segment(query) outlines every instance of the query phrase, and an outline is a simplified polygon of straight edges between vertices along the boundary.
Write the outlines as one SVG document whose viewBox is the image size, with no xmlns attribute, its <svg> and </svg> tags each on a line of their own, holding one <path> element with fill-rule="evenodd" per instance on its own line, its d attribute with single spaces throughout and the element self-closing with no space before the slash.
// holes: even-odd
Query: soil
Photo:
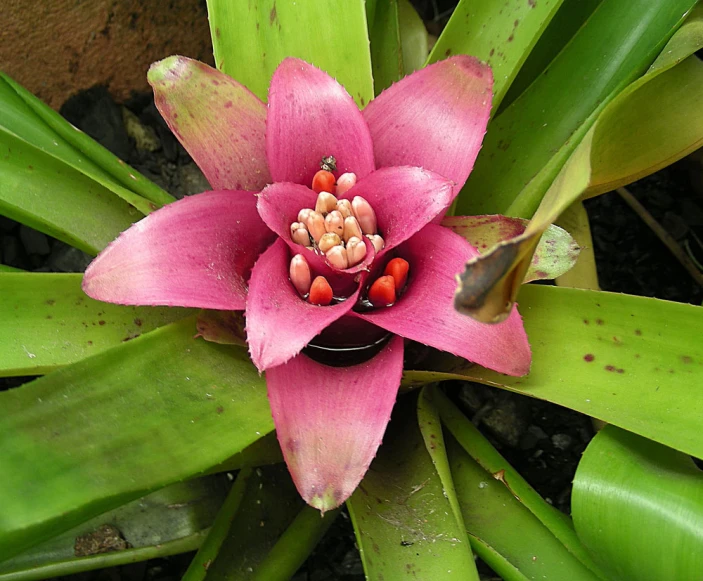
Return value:
<svg viewBox="0 0 703 581">
<path fill-rule="evenodd" d="M 445 388 L 517 470 L 550 502 L 565 512 L 569 511 L 571 484 L 580 456 L 594 433 L 590 418 L 559 406 L 487 387 L 463 382 L 449 382 Z M 180 197 L 209 189 L 202 175 L 165 125 L 148 95 L 134 97 L 123 106 L 116 105 L 105 88 L 95 88 L 71 98 L 61 110 L 65 117 L 164 188 Z M 698 304 L 703 300 L 703 291 L 647 226 L 616 193 L 609 193 L 585 203 L 591 220 L 600 283 L 603 289 Z M 635 196 L 682 244 L 686 241 L 693 254 L 702 250 L 696 241 L 703 238 L 703 197 L 694 185 L 701 180 L 700 166 L 687 160 L 629 186 Z M 82 271 L 90 258 L 58 241 L 1 217 L 2 263 L 33 271 Z M 343 513 L 294 579 L 298 581 L 360 580 L 364 577 L 349 517 Z M 90 580 L 108 578 L 136 580 L 179 579 L 189 562 L 189 554 L 119 568 L 76 575 L 72 579 Z M 0 379 L 0 390 L 15 387 L 31 378 Z M 482 571 L 488 579 L 493 574 L 486 568 Z"/>
</svg>

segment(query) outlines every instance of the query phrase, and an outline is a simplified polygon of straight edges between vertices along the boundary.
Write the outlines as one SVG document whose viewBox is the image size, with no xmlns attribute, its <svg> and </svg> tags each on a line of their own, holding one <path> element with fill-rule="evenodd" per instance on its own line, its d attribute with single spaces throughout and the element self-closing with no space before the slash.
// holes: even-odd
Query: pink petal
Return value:
<svg viewBox="0 0 703 581">
<path fill-rule="evenodd" d="M 455 181 L 457 193 L 471 172 L 485 133 L 491 106 L 493 79 L 490 67 L 471 57 L 459 54 L 415 72 L 385 90 L 364 109 L 363 115 L 367 122 L 373 139 L 376 167 L 408 165 L 423 167 Z"/>
<path fill-rule="evenodd" d="M 269 369 L 266 374 L 268 394 L 278 438 L 289 470 L 298 490 L 307 503 L 323 512 L 337 507 L 350 496 L 365 474 L 380 444 L 394 404 L 402 373 L 403 361 L 403 340 L 395 336 L 380 353 L 368 362 L 350 367 L 328 367 L 301 355 L 284 365 Z"/>
<path fill-rule="evenodd" d="M 273 76 L 269 91 L 269 110 L 266 128 L 266 153 L 271 174 L 275 182 L 293 182 L 310 186 L 314 175 L 320 168 L 320 161 L 323 156 L 335 156 L 337 163 L 336 176 L 352 171 L 360 178 L 374 170 L 373 148 L 368 128 L 359 110 L 353 100 L 342 86 L 324 72 L 299 59 L 287 58 L 279 66 Z"/>
<path fill-rule="evenodd" d="M 198 61 L 179 56 L 173 56 L 153 64 L 148 72 L 148 79 L 153 88 L 157 107 L 171 129 L 198 165 L 214 189 L 252 190 L 257 191 L 271 181 L 265 155 L 265 138 L 266 106 L 246 88 L 224 74 Z"/>
<path fill-rule="evenodd" d="M 483 366 L 508 375 L 520 376 L 529 373 L 531 353 L 521 318 L 515 307 L 507 320 L 499 324 L 483 324 L 454 310 L 453 301 L 457 283 L 455 276 L 463 270 L 465 261 L 479 253 L 466 240 L 445 228 L 431 224 L 398 249 L 398 255 L 410 262 L 410 273 L 406 293 L 391 307 L 372 311 L 358 316 L 396 334 L 456 355 Z"/>
<path fill-rule="evenodd" d="M 377 218 L 378 230 L 385 242 L 384 253 L 408 239 L 442 213 L 451 203 L 454 197 L 452 183 L 441 175 L 416 167 L 391 167 L 378 170 L 361 180 L 341 197 L 352 200 L 356 195 L 365 198 L 374 209 Z"/>
<path fill-rule="evenodd" d="M 83 290 L 94 299 L 121 304 L 182 306 L 232 310 L 244 309 L 247 295 L 247 279 L 258 256 L 275 238 L 257 215 L 254 195 L 248 192 L 213 191 L 182 199 L 151 214 L 120 235 L 87 268 L 83 281 Z"/>
<path fill-rule="evenodd" d="M 310 304 L 302 299 L 290 281 L 288 275 L 290 259 L 292 255 L 284 240 L 279 239 L 260 257 L 253 269 L 250 281 L 249 295 L 246 306 L 247 334 L 250 354 L 254 363 L 260 371 L 283 364 L 296 355 L 317 335 L 325 328 L 351 310 L 358 296 L 358 289 L 344 302 L 328 306 L 318 306 Z"/>
</svg>

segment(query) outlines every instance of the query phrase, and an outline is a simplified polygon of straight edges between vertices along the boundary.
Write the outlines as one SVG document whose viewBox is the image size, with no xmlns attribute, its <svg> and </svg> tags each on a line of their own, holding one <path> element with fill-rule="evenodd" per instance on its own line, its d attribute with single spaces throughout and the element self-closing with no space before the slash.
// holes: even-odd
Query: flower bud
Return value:
<svg viewBox="0 0 703 581">
<path fill-rule="evenodd" d="M 305 258 L 301 254 L 297 254 L 291 259 L 289 271 L 290 279 L 294 286 L 301 296 L 307 295 L 310 290 L 311 284 L 311 272 L 308 264 Z"/>
<path fill-rule="evenodd" d="M 325 225 L 327 232 L 334 233 L 340 237 L 342 237 L 344 232 L 344 220 L 340 212 L 336 210 L 332 210 L 325 218 Z"/>
<path fill-rule="evenodd" d="M 367 237 L 372 243 L 376 252 L 379 253 L 385 246 L 385 242 L 380 235 L 368 235 Z"/>
<path fill-rule="evenodd" d="M 361 238 L 362 234 L 361 229 L 356 219 L 352 216 L 344 219 L 344 239 L 347 243 L 349 239 L 353 237 Z"/>
<path fill-rule="evenodd" d="M 389 275 L 385 275 L 378 278 L 370 287 L 368 293 L 368 299 L 374 307 L 383 307 L 392 305 L 396 301 L 395 282 L 393 276 Z"/>
<path fill-rule="evenodd" d="M 352 208 L 363 233 L 369 235 L 377 234 L 377 222 L 375 212 L 369 203 L 362 196 L 355 196 L 352 201 Z"/>
<path fill-rule="evenodd" d="M 345 173 L 340 176 L 337 181 L 336 191 L 336 195 L 340 196 L 344 194 L 356 184 L 357 180 L 356 174 L 349 172 L 350 173 Z"/>
<path fill-rule="evenodd" d="M 330 248 L 326 254 L 326 257 L 329 263 L 336 268 L 340 269 L 344 269 L 348 268 L 348 259 L 346 250 L 341 246 L 335 246 Z"/>
<path fill-rule="evenodd" d="M 313 210 L 309 208 L 305 208 L 300 210 L 297 217 L 298 221 L 299 222 L 303 224 L 307 227 L 307 223 L 309 218 L 313 211 Z"/>
<path fill-rule="evenodd" d="M 353 216 L 353 213 L 351 203 L 349 200 L 343 199 L 345 200 L 338 200 L 336 209 L 339 211 L 344 219 L 348 217 Z"/>
<path fill-rule="evenodd" d="M 328 232 L 321 237 L 318 243 L 318 247 L 323 253 L 327 253 L 332 247 L 341 245 L 341 239 L 337 234 Z"/>
<path fill-rule="evenodd" d="M 308 229 L 315 242 L 319 242 L 320 238 L 326 233 L 324 217 L 320 213 L 316 212 L 312 212 L 309 216 L 307 224 L 308 225 Z"/>
<path fill-rule="evenodd" d="M 336 209 L 337 202 L 337 198 L 333 194 L 323 191 L 318 194 L 318 197 L 316 202 L 315 211 L 321 213 L 319 214 L 325 215 L 330 212 Z"/>
<path fill-rule="evenodd" d="M 346 246 L 348 261 L 350 267 L 360 263 L 366 257 L 366 245 L 360 238 L 352 237 L 347 242 Z"/>
<path fill-rule="evenodd" d="M 330 285 L 324 276 L 317 276 L 311 286 L 308 301 L 312 304 L 320 306 L 326 306 L 332 303 L 333 297 L 333 292 Z"/>
<path fill-rule="evenodd" d="M 309 233 L 307 229 L 303 227 L 296 230 L 291 234 L 291 239 L 296 243 L 308 247 L 312 246 L 311 245 Z"/>
</svg>

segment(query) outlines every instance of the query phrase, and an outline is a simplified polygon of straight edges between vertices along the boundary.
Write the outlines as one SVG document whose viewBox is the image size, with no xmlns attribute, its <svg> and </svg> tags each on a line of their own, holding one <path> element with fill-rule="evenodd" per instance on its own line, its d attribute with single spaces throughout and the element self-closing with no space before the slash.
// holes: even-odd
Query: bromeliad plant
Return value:
<svg viewBox="0 0 703 581">
<path fill-rule="evenodd" d="M 404 338 L 423 343 L 502 373 L 519 376 L 529 372 L 530 350 L 516 307 L 506 321 L 496 325 L 482 324 L 453 310 L 455 276 L 478 251 L 461 236 L 434 222 L 441 219 L 466 181 L 480 147 L 490 111 L 492 80 L 490 68 L 467 56 L 457 56 L 418 71 L 384 91 L 361 112 L 341 85 L 323 72 L 298 59 L 285 59 L 273 74 L 267 106 L 234 80 L 202 64 L 177 56 L 153 65 L 149 75 L 159 108 L 171 128 L 204 171 L 215 190 L 164 207 L 133 226 L 107 247 L 87 269 L 82 288 L 94 299 L 122 304 L 161 305 L 245 311 L 247 344 L 254 365 L 266 375 L 268 396 L 281 449 L 297 488 L 308 503 L 324 511 L 336 508 L 351 495 L 366 471 L 383 437 L 401 380 Z M 349 350 L 356 351 L 358 361 L 349 358 Z M 241 188 L 264 188 L 256 194 Z"/>
<path fill-rule="evenodd" d="M 604 192 L 651 172 L 701 145 L 703 131 L 700 60 L 703 15 L 692 0 L 564 2 L 461 2 L 427 60 L 425 29 L 407 2 L 230 2 L 208 1 L 217 70 L 178 56 L 154 64 L 149 75 L 161 114 L 204 172 L 214 190 L 177 201 L 72 128 L 6 76 L 0 81 L 1 212 L 97 256 L 84 276 L 0 272 L 0 373 L 46 376 L 0 396 L 0 578 L 44 577 L 200 548 L 185 578 L 285 579 L 295 572 L 346 501 L 368 578 L 478 579 L 474 552 L 505 579 L 681 579 L 697 575 L 700 540 L 700 477 L 687 454 L 703 456 L 698 424 L 703 404 L 696 389 L 703 359 L 699 308 L 594 291 L 527 285 L 519 293 L 521 320 L 514 305 L 521 282 L 562 275 L 577 253 L 570 236 L 550 225 L 560 214 L 586 251 L 563 285 L 595 286 L 580 198 Z M 614 424 L 595 437 L 574 481 L 573 523 L 538 496 L 435 385 L 399 398 L 386 430 L 399 385 L 408 389 L 447 379 L 468 379 L 552 401 Z M 239 470 L 226 500 L 212 477 L 194 475 Z M 246 334 L 232 311 L 245 311 Z"/>
</svg>

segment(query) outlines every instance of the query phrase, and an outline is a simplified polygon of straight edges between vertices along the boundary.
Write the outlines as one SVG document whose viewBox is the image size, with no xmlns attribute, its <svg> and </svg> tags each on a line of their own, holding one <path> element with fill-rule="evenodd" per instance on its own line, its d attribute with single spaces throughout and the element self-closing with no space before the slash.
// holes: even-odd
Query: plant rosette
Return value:
<svg viewBox="0 0 703 581">
<path fill-rule="evenodd" d="M 175 55 L 153 65 L 148 73 L 158 107 L 166 122 L 205 174 L 213 190 L 165 206 L 128 229 L 96 258 L 86 271 L 82 288 L 92 298 L 120 304 L 181 306 L 245 312 L 247 341 L 252 361 L 266 376 L 268 395 L 279 442 L 291 476 L 305 501 L 324 512 L 343 504 L 361 480 L 378 450 L 395 401 L 403 369 L 404 339 L 416 341 L 505 374 L 519 376 L 530 371 L 530 347 L 516 306 L 504 322 L 489 326 L 457 313 L 452 306 L 457 274 L 479 251 L 462 237 L 439 223 L 470 174 L 485 132 L 491 105 L 493 79 L 490 68 L 469 56 L 456 56 L 422 69 L 391 86 L 360 111 L 344 88 L 326 73 L 299 59 L 286 58 L 272 77 L 267 106 L 239 82 L 199 62 Z"/>
</svg>

